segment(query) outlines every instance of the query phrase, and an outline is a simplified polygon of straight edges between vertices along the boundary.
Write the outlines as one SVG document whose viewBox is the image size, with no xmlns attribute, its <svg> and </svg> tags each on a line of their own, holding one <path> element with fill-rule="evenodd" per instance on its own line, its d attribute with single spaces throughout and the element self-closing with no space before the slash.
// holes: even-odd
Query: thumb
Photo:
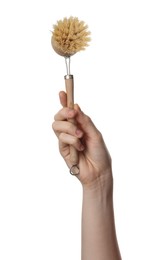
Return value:
<svg viewBox="0 0 163 260">
<path fill-rule="evenodd" d="M 75 110 L 78 111 L 77 116 L 75 117 L 77 122 L 81 128 L 87 135 L 87 136 L 92 138 L 94 139 L 98 138 L 101 134 L 94 124 L 90 117 L 88 116 L 83 112 L 78 104 L 75 104 L 74 107 Z"/>
<path fill-rule="evenodd" d="M 74 104 L 74 108 L 76 111 L 80 111 L 81 113 L 81 109 L 80 106 L 78 104 Z"/>
</svg>

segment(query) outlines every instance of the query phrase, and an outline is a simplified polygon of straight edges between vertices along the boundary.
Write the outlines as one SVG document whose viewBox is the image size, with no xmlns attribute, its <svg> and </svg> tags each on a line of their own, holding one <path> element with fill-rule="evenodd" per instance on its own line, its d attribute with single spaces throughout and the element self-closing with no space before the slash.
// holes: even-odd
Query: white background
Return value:
<svg viewBox="0 0 163 260">
<path fill-rule="evenodd" d="M 58 20 L 71 15 L 85 21 L 90 27 L 92 42 L 85 52 L 81 52 L 72 57 L 71 70 L 75 78 L 75 99 L 86 113 L 91 116 L 97 126 L 102 132 L 113 159 L 114 187 L 114 203 L 117 234 L 123 260 L 163 260 L 162 242 L 163 238 L 163 183 L 162 179 L 163 169 L 163 93 L 163 9 L 161 0 L 113 1 L 79 1 L 71 0 L 67 1 L 37 0 L 30 1 L 20 0 L 1 0 L 0 5 L 0 260 L 22 260 L 80 259 L 80 239 L 82 192 L 81 186 L 77 179 L 70 176 L 67 168 L 59 154 L 57 144 L 57 140 L 51 128 L 54 114 L 61 108 L 58 99 L 58 92 L 64 88 L 64 81 L 63 77 L 66 73 L 64 59 L 56 54 L 53 50 L 50 43 L 52 26 Z"/>
</svg>

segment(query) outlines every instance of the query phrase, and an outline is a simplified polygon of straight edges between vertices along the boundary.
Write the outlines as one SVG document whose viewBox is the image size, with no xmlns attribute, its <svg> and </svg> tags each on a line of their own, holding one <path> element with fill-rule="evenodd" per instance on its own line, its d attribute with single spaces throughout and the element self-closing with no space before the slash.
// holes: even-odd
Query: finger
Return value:
<svg viewBox="0 0 163 260">
<path fill-rule="evenodd" d="M 83 113 L 78 105 L 76 105 L 77 112 L 78 112 L 76 117 L 75 118 L 80 129 L 83 130 L 84 134 L 85 132 L 88 138 L 89 137 L 92 139 L 101 138 L 102 136 L 98 129 L 95 126 L 90 117 Z"/>
<path fill-rule="evenodd" d="M 70 135 L 75 136 L 78 138 L 81 138 L 83 135 L 83 131 L 80 130 L 77 126 L 70 122 L 66 121 L 55 121 L 52 126 L 53 129 L 57 136 L 59 136 L 60 133 L 66 133 Z"/>
<path fill-rule="evenodd" d="M 83 151 L 84 149 L 84 147 L 80 139 L 76 137 L 65 133 L 61 133 L 59 136 L 59 143 L 60 147 L 59 148 L 62 153 L 63 149 L 64 147 L 65 149 L 65 144 L 70 145 L 74 147 L 79 151 Z"/>
<path fill-rule="evenodd" d="M 74 104 L 74 109 L 81 112 L 81 109 L 79 105 L 78 104 Z"/>
<path fill-rule="evenodd" d="M 67 105 L 67 95 L 64 91 L 60 91 L 59 93 L 59 97 L 61 105 L 64 107 L 68 106 Z"/>
<path fill-rule="evenodd" d="M 75 110 L 65 107 L 63 108 L 54 116 L 54 120 L 57 121 L 61 121 L 66 120 L 72 118 L 74 118 L 76 116 L 77 112 Z"/>
</svg>

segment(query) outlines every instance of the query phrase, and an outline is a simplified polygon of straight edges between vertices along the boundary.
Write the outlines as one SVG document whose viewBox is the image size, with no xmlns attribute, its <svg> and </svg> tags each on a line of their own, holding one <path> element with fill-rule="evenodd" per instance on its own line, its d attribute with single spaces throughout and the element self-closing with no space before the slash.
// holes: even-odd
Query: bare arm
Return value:
<svg viewBox="0 0 163 260">
<path fill-rule="evenodd" d="M 102 135 L 95 126 L 90 118 L 81 111 L 78 105 L 76 105 L 74 110 L 66 108 L 67 101 L 65 92 L 60 92 L 60 101 L 63 107 L 55 116 L 55 120 L 53 124 L 53 129 L 59 140 L 59 146 L 60 152 L 69 168 L 71 168 L 72 164 L 70 154 L 70 145 L 72 145 L 78 150 L 79 156 L 79 162 L 80 174 L 76 176 L 81 182 L 83 189 L 82 227 L 82 260 L 120 260 L 121 258 L 118 246 L 116 235 L 114 219 L 113 200 L 113 182 L 111 162 L 111 158 L 104 142 Z M 76 121 L 76 126 L 66 120 L 74 117 Z"/>
<path fill-rule="evenodd" d="M 103 179 L 98 181 L 98 183 L 90 190 L 83 188 L 83 198 L 82 221 L 82 260 L 119 260 L 121 259 L 117 241 L 115 228 L 113 207 L 112 192 L 107 182 Z"/>
</svg>

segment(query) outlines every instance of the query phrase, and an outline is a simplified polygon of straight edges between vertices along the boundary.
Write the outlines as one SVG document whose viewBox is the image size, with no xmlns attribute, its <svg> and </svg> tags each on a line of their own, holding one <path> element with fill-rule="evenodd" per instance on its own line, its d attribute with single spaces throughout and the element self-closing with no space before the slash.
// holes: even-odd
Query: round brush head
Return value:
<svg viewBox="0 0 163 260">
<path fill-rule="evenodd" d="M 56 25 L 53 26 L 52 36 L 51 40 L 52 46 L 56 53 L 60 55 L 65 57 L 69 57 L 82 50 L 85 50 L 85 47 L 87 47 L 90 40 L 90 36 L 89 38 L 90 32 L 86 29 L 88 29 L 88 27 L 83 21 L 79 21 L 77 17 L 71 17 L 69 18 L 64 18 L 63 20 L 59 20 Z"/>
</svg>

